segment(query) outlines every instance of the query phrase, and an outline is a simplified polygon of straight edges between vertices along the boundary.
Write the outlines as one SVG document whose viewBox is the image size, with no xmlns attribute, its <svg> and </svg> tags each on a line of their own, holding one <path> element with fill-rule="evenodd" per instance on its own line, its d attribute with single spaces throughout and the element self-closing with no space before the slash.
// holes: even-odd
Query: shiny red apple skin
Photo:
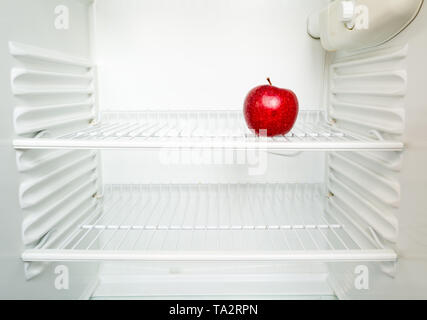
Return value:
<svg viewBox="0 0 427 320">
<path fill-rule="evenodd" d="M 299 106 L 297 97 L 293 91 L 276 87 L 272 85 L 262 85 L 252 89 L 245 98 L 244 107 L 244 117 L 249 128 L 255 130 L 256 134 L 259 135 L 261 130 L 266 130 L 267 136 L 283 135 L 289 132 L 294 125 L 298 115 Z M 260 134 L 265 135 L 263 131 Z"/>
</svg>

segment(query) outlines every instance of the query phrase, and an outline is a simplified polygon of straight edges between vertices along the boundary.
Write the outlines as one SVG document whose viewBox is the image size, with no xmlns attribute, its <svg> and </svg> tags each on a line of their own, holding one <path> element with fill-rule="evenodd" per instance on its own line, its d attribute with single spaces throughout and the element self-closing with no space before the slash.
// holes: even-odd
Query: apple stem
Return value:
<svg viewBox="0 0 427 320">
<path fill-rule="evenodd" d="M 270 86 L 271 85 L 272 85 L 270 78 L 267 78 L 267 80 Z"/>
</svg>

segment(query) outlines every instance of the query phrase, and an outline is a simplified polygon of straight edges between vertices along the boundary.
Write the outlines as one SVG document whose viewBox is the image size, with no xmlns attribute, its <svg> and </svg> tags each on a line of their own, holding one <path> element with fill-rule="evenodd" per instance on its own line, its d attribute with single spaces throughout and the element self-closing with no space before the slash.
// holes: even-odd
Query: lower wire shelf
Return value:
<svg viewBox="0 0 427 320">
<path fill-rule="evenodd" d="M 106 185 L 102 196 L 97 209 L 59 231 L 53 231 L 35 248 L 25 250 L 22 255 L 23 261 L 267 261 L 316 261 L 320 262 L 349 261 L 395 261 L 397 257 L 394 251 L 380 245 L 345 218 L 331 213 L 326 206 L 326 193 L 322 184 L 185 184 L 151 185 Z"/>
</svg>

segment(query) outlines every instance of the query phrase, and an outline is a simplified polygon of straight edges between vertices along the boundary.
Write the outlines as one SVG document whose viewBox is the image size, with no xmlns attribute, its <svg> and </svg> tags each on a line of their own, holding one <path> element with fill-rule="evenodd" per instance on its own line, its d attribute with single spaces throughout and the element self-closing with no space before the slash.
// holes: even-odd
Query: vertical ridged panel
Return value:
<svg viewBox="0 0 427 320">
<path fill-rule="evenodd" d="M 408 46 L 372 50 L 361 53 L 340 58 L 332 63 L 329 70 L 329 116 L 338 126 L 356 131 L 363 134 L 367 135 L 370 129 L 380 132 L 384 137 L 394 137 L 403 134 L 405 117 L 404 106 L 404 100 L 407 90 L 406 58 L 408 53 Z"/>
<path fill-rule="evenodd" d="M 62 133 L 72 129 L 87 127 L 90 121 L 94 119 L 94 88 L 95 68 L 88 60 L 69 56 L 65 54 L 10 41 L 9 46 L 10 54 L 14 57 L 16 62 L 11 71 L 11 88 L 17 102 L 14 111 L 14 125 L 16 134 L 32 137 L 38 133 L 53 134 Z"/>
<path fill-rule="evenodd" d="M 11 70 L 11 88 L 16 100 L 14 108 L 14 123 L 16 135 L 27 137 L 53 136 L 73 130 L 87 127 L 94 118 L 94 67 L 88 60 L 45 49 L 14 42 L 9 42 L 10 53 L 15 59 L 15 64 Z M 98 153 L 94 151 L 78 150 L 29 150 L 17 150 L 17 166 L 21 176 L 19 199 L 23 212 L 22 235 L 25 248 L 36 248 L 43 244 L 63 241 L 64 235 L 87 216 L 101 210 L 97 200 L 94 196 L 98 191 L 99 186 L 98 175 Z M 43 271 L 41 265 L 26 266 L 27 276 L 34 276 Z"/>
<path fill-rule="evenodd" d="M 341 52 L 336 53 L 329 67 L 328 116 L 332 123 L 344 130 L 380 140 L 385 139 L 401 140 L 405 127 L 405 99 L 407 88 L 406 58 L 409 50 L 408 46 L 375 48 L 352 54 Z M 336 214 L 344 215 L 358 226 L 359 230 L 370 236 L 380 246 L 393 247 L 397 239 L 399 228 L 396 214 L 400 203 L 401 193 L 398 175 L 402 165 L 402 152 L 353 152 L 331 152 L 328 156 L 328 177 L 327 181 L 330 194 L 328 201 L 328 210 Z"/>
</svg>

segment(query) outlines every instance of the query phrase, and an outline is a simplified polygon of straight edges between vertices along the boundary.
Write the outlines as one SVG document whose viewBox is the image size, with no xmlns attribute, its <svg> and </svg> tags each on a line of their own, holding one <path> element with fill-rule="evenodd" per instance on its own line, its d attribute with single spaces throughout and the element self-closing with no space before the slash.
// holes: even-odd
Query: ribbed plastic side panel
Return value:
<svg viewBox="0 0 427 320">
<path fill-rule="evenodd" d="M 65 133 L 71 130 L 87 128 L 94 117 L 95 100 L 93 92 L 95 71 L 90 61 L 69 56 L 65 54 L 10 41 L 9 45 L 10 53 L 16 60 L 11 72 L 11 89 L 16 98 L 14 109 L 14 121 L 15 131 L 18 136 L 35 138 Z M 55 243 L 63 240 L 63 235 L 78 224 L 85 214 L 93 213 L 99 210 L 98 201 L 94 196 L 97 192 L 99 184 L 97 171 L 98 155 L 96 151 L 76 150 L 17 150 L 17 166 L 21 176 L 19 199 L 23 214 L 22 235 L 25 249 L 36 248 L 47 243 Z M 44 270 L 42 265 L 33 263 L 27 266 L 27 277 L 32 277 Z"/>
<path fill-rule="evenodd" d="M 386 139 L 402 140 L 405 117 L 405 98 L 407 87 L 406 59 L 408 52 L 408 46 L 401 47 L 386 47 L 350 54 L 338 53 L 332 59 L 329 72 L 329 116 L 332 123 L 340 128 L 366 136 L 375 137 L 379 140 Z M 380 245 L 393 248 L 398 236 L 398 221 L 396 214 L 400 201 L 400 187 L 398 176 L 402 162 L 402 153 L 393 151 L 387 152 L 355 152 L 331 152 L 328 156 L 328 185 L 330 193 L 327 209 L 336 214 L 340 213 L 346 219 L 355 223 L 361 231 L 367 234 Z M 383 265 L 383 271 L 390 273 L 391 268 Z"/>
<path fill-rule="evenodd" d="M 78 128 L 85 128 L 94 117 L 94 76 L 95 70 L 90 61 L 73 57 L 53 51 L 14 42 L 9 42 L 10 54 L 15 57 L 15 65 L 11 71 L 11 88 L 17 102 L 14 112 L 14 124 L 16 133 L 21 136 L 32 137 L 43 132 L 44 136 L 66 132 Z"/>
<path fill-rule="evenodd" d="M 405 115 L 404 103 L 407 87 L 406 59 L 408 52 L 408 46 L 372 50 L 357 54 L 339 58 L 332 62 L 329 73 L 329 115 L 332 121 L 336 122 L 337 126 L 367 135 L 378 132 L 384 137 L 396 138 L 396 135 L 403 135 Z"/>
</svg>

